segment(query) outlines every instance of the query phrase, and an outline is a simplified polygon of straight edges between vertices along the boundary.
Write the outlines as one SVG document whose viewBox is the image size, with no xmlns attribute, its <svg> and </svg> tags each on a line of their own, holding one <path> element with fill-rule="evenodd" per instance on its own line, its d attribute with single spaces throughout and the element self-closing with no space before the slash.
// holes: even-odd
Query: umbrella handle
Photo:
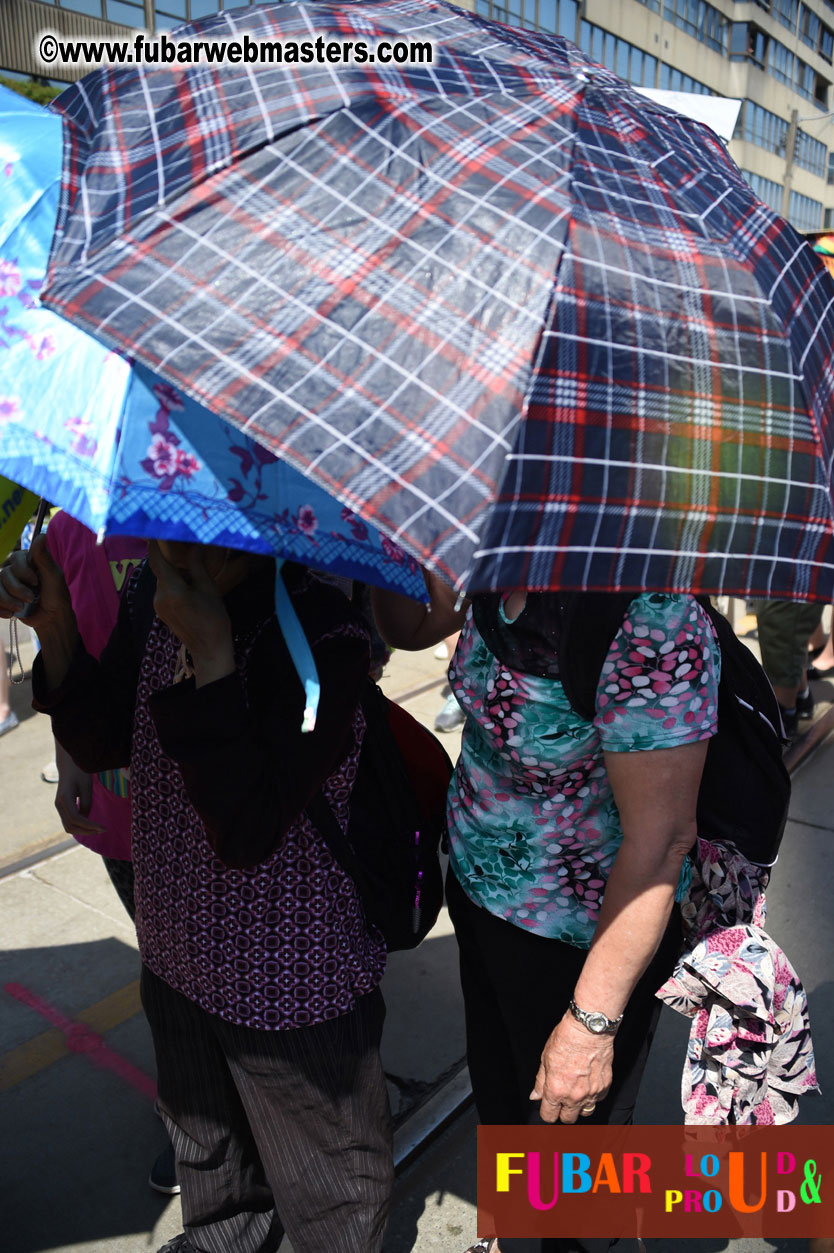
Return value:
<svg viewBox="0 0 834 1253">
<path fill-rule="evenodd" d="M 275 609 L 278 622 L 305 693 L 305 709 L 301 727 L 302 733 L 312 732 L 315 727 L 320 695 L 320 683 L 313 655 L 284 583 L 281 571 L 284 562 L 282 558 L 276 558 L 275 599 Z"/>
<path fill-rule="evenodd" d="M 44 521 L 50 506 L 46 498 L 42 497 L 39 502 L 29 544 L 29 548 L 42 530 Z M 39 590 L 33 601 L 28 604 L 25 608 L 13 616 L 18 619 L 24 620 L 31 615 L 38 608 Z M 31 559 L 28 563 L 31 567 Z"/>
</svg>

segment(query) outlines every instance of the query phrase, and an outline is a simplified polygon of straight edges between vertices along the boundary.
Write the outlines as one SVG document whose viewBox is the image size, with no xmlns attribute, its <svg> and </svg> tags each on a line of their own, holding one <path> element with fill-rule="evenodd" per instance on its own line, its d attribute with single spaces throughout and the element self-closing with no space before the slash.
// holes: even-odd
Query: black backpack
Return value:
<svg viewBox="0 0 834 1253">
<path fill-rule="evenodd" d="M 381 930 L 389 951 L 415 948 L 434 925 L 443 902 L 442 873 L 438 854 L 446 832 L 446 797 L 453 768 L 450 758 L 437 738 L 406 711 L 385 697 L 380 688 L 369 678 L 361 702 L 367 725 L 356 779 L 351 795 L 347 839 L 321 792 L 307 806 L 307 813 L 337 860 L 356 883 L 367 917 Z"/>
<path fill-rule="evenodd" d="M 705 598 L 697 598 L 716 630 L 722 660 L 718 699 L 718 730 L 710 740 L 698 798 L 697 819 L 699 837 L 734 845 L 749 863 L 768 867 L 775 863 L 787 820 L 791 783 L 781 755 L 784 739 L 778 702 L 763 669 L 749 649 L 738 639 L 726 618 Z M 588 721 L 594 718 L 597 684 L 607 653 L 633 598 L 633 594 L 567 593 L 559 595 L 559 662 L 561 682 L 572 708 Z"/>
</svg>

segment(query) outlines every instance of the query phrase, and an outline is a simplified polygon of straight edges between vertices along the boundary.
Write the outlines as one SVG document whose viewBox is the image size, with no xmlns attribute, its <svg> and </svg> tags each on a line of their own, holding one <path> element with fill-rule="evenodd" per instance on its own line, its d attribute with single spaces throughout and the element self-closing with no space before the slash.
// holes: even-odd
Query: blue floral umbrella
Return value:
<svg viewBox="0 0 834 1253">
<path fill-rule="evenodd" d="M 60 317 L 41 307 L 38 300 L 56 220 L 62 153 L 62 119 L 0 87 L 0 473 L 59 505 L 95 532 L 220 544 L 294 560 L 316 569 L 381 585 L 418 598 L 426 593 L 416 562 L 336 499 L 267 450 L 142 367 L 107 349 Z M 284 606 L 282 624 L 289 643 L 292 629 Z M 310 682 L 309 665 L 298 654 L 296 663 Z"/>
</svg>

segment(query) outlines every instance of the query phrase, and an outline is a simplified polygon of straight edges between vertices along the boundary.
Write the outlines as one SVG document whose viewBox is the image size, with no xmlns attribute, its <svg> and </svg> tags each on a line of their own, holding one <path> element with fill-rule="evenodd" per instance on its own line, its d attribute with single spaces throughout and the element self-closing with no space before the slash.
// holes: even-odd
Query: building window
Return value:
<svg viewBox="0 0 834 1253">
<path fill-rule="evenodd" d="M 800 12 L 799 33 L 800 38 L 806 45 L 815 50 L 818 48 L 821 29 L 821 19 L 807 5 L 802 4 Z"/>
<path fill-rule="evenodd" d="M 819 51 L 821 57 L 830 63 L 834 56 L 834 33 L 828 26 L 822 25 L 821 32 Z"/>
<path fill-rule="evenodd" d="M 781 117 L 746 99 L 743 104 L 736 128 L 735 137 L 752 143 L 780 156 L 785 156 L 789 123 Z"/>
<path fill-rule="evenodd" d="M 724 54 L 726 49 L 727 18 L 705 0 L 664 0 L 664 17 L 714 50 Z"/>
<path fill-rule="evenodd" d="M 577 34 L 577 24 L 579 12 L 579 5 L 578 0 L 560 0 L 558 8 L 558 22 L 557 33 L 572 42 L 576 42 Z"/>
<path fill-rule="evenodd" d="M 768 68 L 772 77 L 790 87 L 798 80 L 797 70 L 799 66 L 803 70 L 807 68 L 797 57 L 778 41 L 772 40 L 769 47 Z"/>
<path fill-rule="evenodd" d="M 562 36 L 572 42 L 576 42 L 576 27 L 579 5 L 578 0 L 476 0 L 475 11 L 481 17 L 524 28 Z M 224 0 L 224 8 L 231 7 L 230 0 Z M 249 0 L 235 0 L 236 4 L 249 3 Z"/>
<path fill-rule="evenodd" d="M 742 174 L 751 187 L 758 199 L 776 212 L 781 214 L 782 194 L 782 188 L 781 184 L 750 171 L 742 169 Z"/>
<path fill-rule="evenodd" d="M 794 159 L 796 165 L 807 170 L 819 178 L 825 178 L 827 173 L 826 167 L 828 155 L 826 145 L 803 131 L 797 131 Z"/>
<path fill-rule="evenodd" d="M 730 41 L 730 59 L 735 61 L 750 60 L 761 68 L 765 68 L 768 52 L 769 38 L 762 30 L 751 23 L 733 23 L 731 28 Z M 781 48 L 783 46 L 773 41 L 776 46 Z"/>
<path fill-rule="evenodd" d="M 792 32 L 796 30 L 799 5 L 799 0 L 775 0 L 774 12 L 780 22 Z"/>
<path fill-rule="evenodd" d="M 580 25 L 580 47 L 590 59 L 602 64 L 620 77 L 637 86 L 654 87 L 657 64 L 657 59 L 631 44 L 594 25 L 583 20 Z"/>
<path fill-rule="evenodd" d="M 142 3 L 134 3 L 129 0 L 106 0 L 106 17 L 109 21 L 128 26 L 141 28 L 145 28 L 145 11 Z"/>
<path fill-rule="evenodd" d="M 819 230 L 822 214 L 822 204 L 791 189 L 789 199 L 789 221 L 799 230 L 805 232 Z"/>
<path fill-rule="evenodd" d="M 64 0 L 61 7 L 69 10 L 100 19 L 103 15 L 103 0 Z"/>
<path fill-rule="evenodd" d="M 825 208 L 823 215 L 823 229 L 827 231 L 832 228 L 832 218 L 834 215 L 834 211 L 830 208 Z"/>
<path fill-rule="evenodd" d="M 712 89 L 666 63 L 661 63 L 660 72 L 660 87 L 664 90 L 709 95 L 715 94 Z"/>
<path fill-rule="evenodd" d="M 173 18 L 178 19 L 181 23 L 185 22 L 188 16 L 186 4 L 186 0 L 158 0 L 158 6 L 156 10 L 156 16 L 160 17 Z"/>
</svg>

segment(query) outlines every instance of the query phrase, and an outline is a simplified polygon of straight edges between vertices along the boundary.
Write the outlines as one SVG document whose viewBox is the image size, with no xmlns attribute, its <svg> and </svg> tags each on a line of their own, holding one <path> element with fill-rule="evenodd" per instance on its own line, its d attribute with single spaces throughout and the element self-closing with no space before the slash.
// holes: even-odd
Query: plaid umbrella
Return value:
<svg viewBox="0 0 834 1253">
<path fill-rule="evenodd" d="M 562 40 L 508 29 L 436 0 L 320 3 L 238 10 L 179 31 L 180 36 L 289 39 L 432 39 L 433 64 L 294 64 L 105 69 L 90 75 L 55 102 L 67 122 L 66 169 L 46 301 L 106 341 L 130 353 L 289 461 L 425 562 L 471 592 L 500 587 L 676 590 L 826 598 L 834 592 L 832 516 L 834 285 L 802 238 L 756 199 L 712 131 L 645 98 Z"/>
</svg>

